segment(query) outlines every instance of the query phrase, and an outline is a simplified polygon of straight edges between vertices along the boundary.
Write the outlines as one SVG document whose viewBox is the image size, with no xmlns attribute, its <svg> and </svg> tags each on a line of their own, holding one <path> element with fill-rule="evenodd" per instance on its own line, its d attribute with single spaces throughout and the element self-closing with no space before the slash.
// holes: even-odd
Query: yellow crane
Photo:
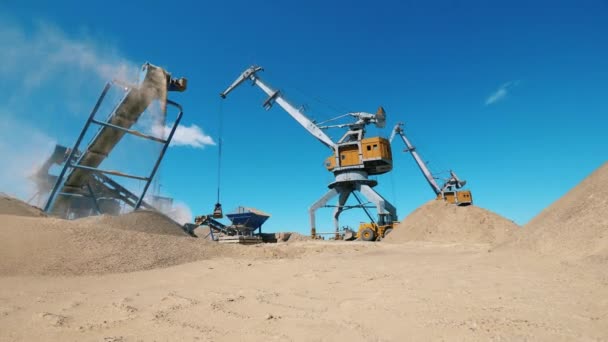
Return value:
<svg viewBox="0 0 608 342">
<path fill-rule="evenodd" d="M 467 190 L 459 190 L 466 184 L 466 180 L 460 180 L 454 172 L 450 169 L 450 177 L 444 181 L 444 185 L 440 187 L 428 168 L 421 158 L 412 144 L 405 134 L 403 127 L 403 123 L 397 123 L 394 127 L 390 139 L 389 139 L 391 143 L 397 134 L 401 137 L 406 147 L 405 152 L 410 152 L 413 158 L 430 186 L 436 195 L 436 200 L 444 200 L 449 203 L 461 206 L 471 205 L 473 202 L 471 191 Z"/>
<path fill-rule="evenodd" d="M 379 184 L 376 180 L 367 178 L 371 175 L 379 175 L 392 170 L 392 153 L 389 140 L 381 137 L 365 138 L 365 129 L 367 125 L 373 124 L 379 127 L 384 127 L 386 120 L 385 110 L 380 107 L 375 114 L 360 112 L 347 113 L 335 119 L 348 117 L 354 118 L 354 122 L 325 126 L 321 126 L 310 119 L 299 109 L 292 105 L 283 95 L 280 91 L 274 89 L 261 79 L 257 73 L 263 70 L 260 66 L 252 66 L 244 71 L 220 96 L 224 98 L 239 85 L 248 80 L 269 96 L 263 103 L 263 107 L 268 111 L 275 102 L 311 134 L 332 151 L 332 155 L 326 159 L 325 167 L 335 175 L 335 181 L 328 185 L 329 190 L 309 208 L 311 235 L 314 239 L 319 234 L 316 229 L 315 214 L 316 210 L 322 207 L 334 207 L 334 220 L 335 236 L 339 238 L 339 216 L 343 210 L 353 208 L 365 208 L 366 204 L 361 202 L 354 206 L 347 206 L 346 203 L 350 195 L 359 192 L 377 209 L 378 220 L 372 224 L 383 226 L 392 225 L 397 219 L 396 208 L 372 188 Z M 348 128 L 347 132 L 336 143 L 323 131 L 330 128 Z M 366 235 L 370 240 L 382 237 L 378 232 L 384 234 L 384 230 L 378 230 Z M 333 197 L 338 197 L 338 205 L 332 206 L 327 204 Z M 288 169 L 289 165 L 285 164 L 283 168 Z"/>
</svg>

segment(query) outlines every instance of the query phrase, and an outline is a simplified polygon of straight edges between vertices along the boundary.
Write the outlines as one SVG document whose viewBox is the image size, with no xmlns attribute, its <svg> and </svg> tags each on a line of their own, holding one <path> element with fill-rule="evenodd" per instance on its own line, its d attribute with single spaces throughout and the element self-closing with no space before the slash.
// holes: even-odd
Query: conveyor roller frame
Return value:
<svg viewBox="0 0 608 342">
<path fill-rule="evenodd" d="M 145 185 L 142 192 L 133 206 L 134 210 L 139 209 L 142 205 L 147 206 L 143 200 L 152 181 L 158 169 L 183 115 L 183 109 L 181 105 L 168 99 L 163 99 L 167 105 L 177 108 L 179 112 L 166 140 L 142 133 L 138 131 L 110 124 L 109 122 L 102 122 L 94 119 L 105 97 L 112 86 L 115 85 L 125 88 L 124 84 L 117 84 L 114 82 L 108 82 L 105 86 L 97 102 L 87 120 L 79 136 L 71 150 L 66 162 L 63 167 L 51 192 L 44 209 L 45 212 L 52 213 L 58 196 L 63 196 L 90 197 L 92 201 L 92 207 L 99 212 L 98 205 L 96 197 L 91 188 L 89 179 L 85 184 L 85 188 L 75 192 L 59 191 L 63 190 L 65 181 L 69 169 L 73 170 L 80 169 L 90 173 L 89 178 L 94 174 L 102 175 L 107 178 L 106 174 L 145 181 Z M 161 150 L 152 170 L 148 176 L 141 176 L 133 175 L 111 170 L 105 170 L 95 167 L 91 167 L 79 164 L 80 159 L 76 154 L 86 134 L 91 127 L 91 124 L 99 125 L 103 128 L 118 130 L 137 137 L 157 142 L 163 145 Z M 69 212 L 60 212 L 59 214 L 67 217 Z M 115 198 L 121 199 L 120 193 Z M 132 203 L 126 202 L 127 204 L 132 205 Z"/>
</svg>

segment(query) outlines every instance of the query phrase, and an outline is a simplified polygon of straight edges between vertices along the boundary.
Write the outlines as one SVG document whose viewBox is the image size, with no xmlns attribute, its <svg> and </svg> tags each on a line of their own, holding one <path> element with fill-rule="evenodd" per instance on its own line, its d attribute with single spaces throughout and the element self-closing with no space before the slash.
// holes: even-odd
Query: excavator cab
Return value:
<svg viewBox="0 0 608 342">
<path fill-rule="evenodd" d="M 460 189 L 466 185 L 466 181 L 459 179 L 457 175 L 452 171 L 450 171 L 450 178 L 446 180 L 440 192 L 437 196 L 438 201 L 442 199 L 451 204 L 455 204 L 459 206 L 467 206 L 472 204 L 473 202 L 471 191 L 467 190 L 455 190 Z"/>
<path fill-rule="evenodd" d="M 437 200 L 444 200 L 448 203 L 457 205 L 458 206 L 467 206 L 472 204 L 473 202 L 471 191 L 467 190 L 461 190 L 457 191 L 453 190 L 446 190 L 437 195 Z"/>
<path fill-rule="evenodd" d="M 216 202 L 213 212 L 212 217 L 216 219 L 220 219 L 223 218 L 223 212 L 221 204 L 218 202 L 217 204 Z"/>
</svg>

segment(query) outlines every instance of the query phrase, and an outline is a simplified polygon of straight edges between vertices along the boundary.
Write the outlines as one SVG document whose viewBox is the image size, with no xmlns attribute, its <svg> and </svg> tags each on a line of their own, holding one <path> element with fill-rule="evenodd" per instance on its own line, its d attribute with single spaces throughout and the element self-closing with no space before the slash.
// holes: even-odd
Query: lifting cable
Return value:
<svg viewBox="0 0 608 342">
<path fill-rule="evenodd" d="M 367 208 L 363 203 L 360 198 L 356 193 L 355 191 L 352 191 L 353 196 L 354 196 L 359 204 L 359 205 L 364 211 L 368 217 L 370 219 L 371 223 L 375 223 L 375 221 Z"/>
<path fill-rule="evenodd" d="M 397 208 L 399 207 L 398 205 L 396 191 L 396 185 L 395 176 L 394 172 L 390 172 L 390 183 L 392 191 L 392 201 L 393 205 Z"/>
<path fill-rule="evenodd" d="M 222 207 L 220 201 L 221 179 L 221 167 L 222 155 L 223 133 L 223 103 L 221 100 L 218 113 L 218 146 L 217 179 L 217 201 L 214 208 L 213 215 L 214 218 L 222 218 L 223 216 Z"/>
</svg>

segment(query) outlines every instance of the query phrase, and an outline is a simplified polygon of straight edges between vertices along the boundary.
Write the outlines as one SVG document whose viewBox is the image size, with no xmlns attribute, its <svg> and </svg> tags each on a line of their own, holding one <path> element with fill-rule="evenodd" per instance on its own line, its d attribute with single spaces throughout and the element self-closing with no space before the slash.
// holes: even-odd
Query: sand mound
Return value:
<svg viewBox="0 0 608 342">
<path fill-rule="evenodd" d="M 519 228 L 515 223 L 499 215 L 484 209 L 474 206 L 459 207 L 442 201 L 432 200 L 417 209 L 407 217 L 386 237 L 385 241 L 391 242 L 422 241 L 464 243 L 485 243 L 496 244 L 506 240 L 510 236 L 514 234 Z"/>
<path fill-rule="evenodd" d="M 525 225 L 518 237 L 511 245 L 525 247 L 544 254 L 558 255 L 573 258 L 589 258 L 603 260 L 608 260 L 608 162 L 599 168 L 561 198 L 547 208 Z"/>
<path fill-rule="evenodd" d="M 108 218 L 69 221 L 50 217 L 26 217 L 10 215 L 0 215 L 0 276 L 31 275 L 66 276 L 133 272 L 167 267 L 195 261 L 220 257 L 244 258 L 248 260 L 287 258 L 298 256 L 305 251 L 297 248 L 256 248 L 259 246 L 220 245 L 203 238 L 193 238 L 186 235 L 180 236 L 142 232 L 121 228 L 116 229 L 104 224 Z"/>
<path fill-rule="evenodd" d="M 0 194 L 0 215 L 14 215 L 19 216 L 38 217 L 45 216 L 44 212 L 39 208 L 30 205 L 18 199 L 7 196 L 3 194 Z"/>
<path fill-rule="evenodd" d="M 102 225 L 88 223 L 84 220 L 69 221 L 53 218 L 37 218 L 3 215 L 1 219 L 0 232 L 0 275 L 78 275 L 129 272 L 170 266 L 206 258 L 215 255 L 212 247 L 208 241 L 188 237 L 170 236 L 109 228 Z"/>
<path fill-rule="evenodd" d="M 182 236 L 187 235 L 179 224 L 163 214 L 155 211 L 143 210 L 139 210 L 127 214 L 116 216 L 105 215 L 93 216 L 77 220 L 86 225 L 101 225 L 109 228 L 126 230 L 166 235 Z"/>
</svg>

